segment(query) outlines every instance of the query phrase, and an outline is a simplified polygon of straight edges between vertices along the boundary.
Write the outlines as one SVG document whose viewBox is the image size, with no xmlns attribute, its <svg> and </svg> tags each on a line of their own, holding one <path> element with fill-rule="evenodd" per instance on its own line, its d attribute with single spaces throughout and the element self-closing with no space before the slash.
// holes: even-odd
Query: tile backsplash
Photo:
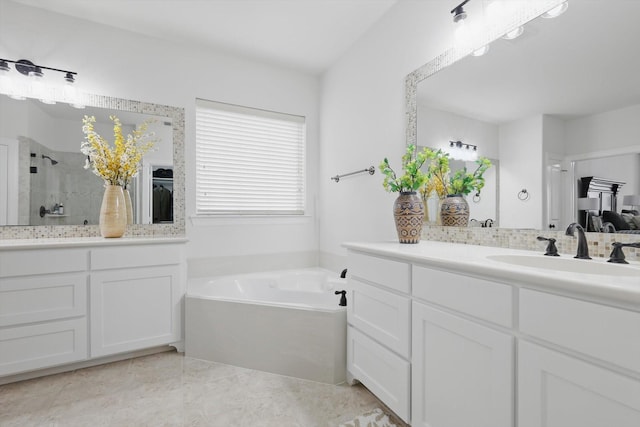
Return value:
<svg viewBox="0 0 640 427">
<path fill-rule="evenodd" d="M 544 253 L 547 243 L 536 239 L 539 236 L 556 239 L 556 245 L 560 254 L 575 255 L 577 250 L 577 238 L 565 235 L 564 231 L 544 231 L 529 229 L 509 229 L 497 228 L 425 226 L 422 232 L 422 239 L 427 240 L 466 244 L 538 251 Z M 640 235 L 608 233 L 597 233 L 591 232 L 586 234 L 589 247 L 589 254 L 593 257 L 604 257 L 608 258 L 611 252 L 613 242 L 620 242 L 627 243 L 640 241 Z M 640 249 L 632 248 L 624 248 L 625 257 L 631 261 L 640 261 Z"/>
</svg>

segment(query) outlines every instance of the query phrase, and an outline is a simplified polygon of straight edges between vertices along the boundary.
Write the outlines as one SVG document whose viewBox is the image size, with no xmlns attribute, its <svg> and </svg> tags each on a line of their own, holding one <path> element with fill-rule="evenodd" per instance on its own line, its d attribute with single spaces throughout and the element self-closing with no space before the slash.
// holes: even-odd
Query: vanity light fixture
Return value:
<svg viewBox="0 0 640 427">
<path fill-rule="evenodd" d="M 454 32 L 457 43 L 461 43 L 465 44 L 468 42 L 469 34 L 469 30 L 465 22 L 467 15 L 466 11 L 464 9 L 464 5 L 471 0 L 464 0 L 464 1 L 449 12 L 453 15 L 453 21 L 455 25 L 455 29 Z"/>
<path fill-rule="evenodd" d="M 11 98 L 23 100 L 28 96 L 38 99 L 44 103 L 55 104 L 53 93 L 56 91 L 52 86 L 44 83 L 44 70 L 59 72 L 64 74 L 64 81 L 67 86 L 74 85 L 75 81 L 76 72 L 38 65 L 29 60 L 21 59 L 16 61 L 7 59 L 0 58 L 0 76 L 6 77 L 0 86 L 0 92 L 8 94 Z M 15 70 L 19 73 L 28 77 L 30 82 L 28 85 L 21 81 L 19 76 L 12 81 L 8 81 L 10 77 L 10 63 L 14 64 Z M 77 96 L 75 87 L 72 89 L 65 89 L 64 99 L 69 101 L 74 106 L 79 105 L 76 100 Z"/>
<path fill-rule="evenodd" d="M 463 21 L 467 18 L 467 15 L 464 9 L 464 5 L 465 5 L 471 0 L 465 0 L 457 6 L 453 9 L 452 9 L 450 13 L 453 14 L 453 22 L 456 23 Z"/>
<path fill-rule="evenodd" d="M 541 15 L 541 17 L 546 18 L 554 18 L 559 16 L 565 12 L 568 8 L 568 1 L 566 1 L 553 8 Z"/>
</svg>

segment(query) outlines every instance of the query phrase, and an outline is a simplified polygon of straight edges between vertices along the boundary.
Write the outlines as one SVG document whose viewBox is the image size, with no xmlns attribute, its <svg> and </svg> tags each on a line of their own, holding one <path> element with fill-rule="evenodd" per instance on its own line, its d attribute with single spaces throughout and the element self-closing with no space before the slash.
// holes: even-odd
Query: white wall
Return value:
<svg viewBox="0 0 640 427">
<path fill-rule="evenodd" d="M 77 83 L 87 92 L 186 108 L 186 218 L 195 213 L 195 97 L 307 116 L 309 217 L 291 224 L 232 222 L 195 226 L 187 219 L 188 258 L 230 257 L 249 254 L 274 254 L 296 252 L 315 252 L 318 246 L 317 227 L 314 211 L 317 198 L 319 77 L 242 58 L 228 54 L 165 41 L 4 1 L 0 2 L 0 57 L 12 59 L 28 58 L 37 63 L 78 72 Z"/>
<path fill-rule="evenodd" d="M 603 151 L 603 147 L 610 151 L 633 148 L 636 152 L 640 146 L 640 104 L 619 109 L 566 121 L 566 155 L 575 155 Z"/>
<path fill-rule="evenodd" d="M 500 226 L 506 228 L 531 228 L 538 229 L 542 228 L 543 184 L 543 119 L 541 115 L 519 120 L 500 126 L 499 150 L 500 154 Z M 518 198 L 518 194 L 523 189 L 527 190 L 529 197 L 528 201 L 523 201 Z"/>
<path fill-rule="evenodd" d="M 449 141 L 461 141 L 478 147 L 478 155 L 490 158 L 497 159 L 499 154 L 498 140 L 499 136 L 498 125 L 481 121 L 453 113 L 418 105 L 417 110 L 417 140 L 419 145 L 442 149 L 446 151 L 449 147 Z"/>
<path fill-rule="evenodd" d="M 406 75 L 444 51 L 453 39 L 448 3 L 441 1 L 400 1 L 333 66 L 324 74 L 321 103 L 320 230 L 320 242 L 321 258 L 324 265 L 336 267 L 342 262 L 345 251 L 340 245 L 343 241 L 397 239 L 392 214 L 392 205 L 397 194 L 387 194 L 382 187 L 382 177 L 377 168 L 383 158 L 387 156 L 393 165 L 398 166 L 405 147 L 405 120 L 404 79 Z M 376 166 L 376 173 L 373 177 L 366 174 L 346 178 L 337 183 L 330 180 L 331 176 L 366 168 Z"/>
</svg>

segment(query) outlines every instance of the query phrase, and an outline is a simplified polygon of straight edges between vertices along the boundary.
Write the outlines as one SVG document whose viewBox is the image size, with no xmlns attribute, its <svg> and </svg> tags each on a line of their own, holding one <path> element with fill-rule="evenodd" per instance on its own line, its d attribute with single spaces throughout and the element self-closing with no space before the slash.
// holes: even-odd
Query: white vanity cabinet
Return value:
<svg viewBox="0 0 640 427">
<path fill-rule="evenodd" d="M 511 322 L 512 290 L 510 286 L 466 276 L 414 265 L 413 269 L 412 348 L 412 394 L 411 417 L 413 426 L 427 427 L 468 426 L 501 427 L 513 426 L 514 340 L 512 335 L 475 321 L 470 315 L 509 326 Z"/>
<path fill-rule="evenodd" d="M 358 380 L 368 388 L 403 420 L 408 421 L 410 414 L 410 338 L 411 304 L 409 296 L 410 288 L 410 264 L 351 252 L 348 257 L 348 269 L 349 273 L 347 315 L 348 322 L 347 337 L 347 363 L 348 377 L 351 381 Z"/>
<path fill-rule="evenodd" d="M 91 310 L 90 318 L 91 356 L 96 357 L 131 351 L 158 345 L 175 343 L 181 340 L 181 312 L 182 296 L 184 292 L 181 248 L 175 245 L 146 245 L 117 248 L 100 248 L 91 250 L 90 300 Z"/>
<path fill-rule="evenodd" d="M 556 272 L 552 275 L 487 265 L 486 259 L 495 249 L 423 242 L 419 245 L 375 244 L 347 244 L 350 293 L 351 299 L 348 303 L 349 343 L 348 368 L 350 376 L 359 380 L 402 418 L 415 427 L 450 427 L 473 426 L 500 427 L 640 427 L 640 283 L 638 277 L 613 277 Z M 458 253 L 465 253 L 464 261 L 453 259 Z M 408 352 L 405 336 L 409 335 Z"/>
<path fill-rule="evenodd" d="M 62 239 L 49 243 L 45 241 L 5 244 L 0 243 L 0 378 L 42 369 L 170 344 L 181 348 L 183 303 L 186 281 L 183 239 L 124 238 L 120 239 Z"/>
<path fill-rule="evenodd" d="M 87 255 L 85 250 L 67 249 L 52 254 L 45 250 L 25 250 L 6 252 L 0 252 L 0 376 L 62 364 L 86 359 L 88 354 L 87 341 Z"/>
<path fill-rule="evenodd" d="M 562 427 L 569 426 L 592 427 L 600 426 L 633 427 L 640 426 L 640 312 L 610 306 L 523 288 L 520 292 L 519 300 L 520 304 L 519 320 L 522 337 L 518 345 L 518 427 Z"/>
</svg>

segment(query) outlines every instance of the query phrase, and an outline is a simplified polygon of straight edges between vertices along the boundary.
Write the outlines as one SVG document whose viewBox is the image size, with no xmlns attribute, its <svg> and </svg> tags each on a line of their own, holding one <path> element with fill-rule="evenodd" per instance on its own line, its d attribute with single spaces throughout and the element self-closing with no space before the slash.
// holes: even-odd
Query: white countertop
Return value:
<svg viewBox="0 0 640 427">
<path fill-rule="evenodd" d="M 537 288 L 584 296 L 590 299 L 605 300 L 616 305 L 640 311 L 640 263 L 631 261 L 628 265 L 613 265 L 602 258 L 595 258 L 591 260 L 574 260 L 571 255 L 560 255 L 564 259 L 571 260 L 576 263 L 608 264 L 602 268 L 617 268 L 637 270 L 637 274 L 626 276 L 619 276 L 600 274 L 587 274 L 508 264 L 487 257 L 498 255 L 514 255 L 544 257 L 544 251 L 531 251 L 428 241 L 422 241 L 417 244 L 402 244 L 395 242 L 347 242 L 342 244 L 347 249 L 401 260 L 456 272 L 498 280 L 504 283 L 528 285 Z"/>
<path fill-rule="evenodd" d="M 162 236 L 154 237 L 144 236 L 134 237 L 108 238 L 96 237 L 66 238 L 19 239 L 0 239 L 0 251 L 8 250 L 40 249 L 82 247 L 138 245 L 155 244 L 165 244 L 182 243 L 187 242 L 187 238 L 183 237 Z"/>
</svg>

